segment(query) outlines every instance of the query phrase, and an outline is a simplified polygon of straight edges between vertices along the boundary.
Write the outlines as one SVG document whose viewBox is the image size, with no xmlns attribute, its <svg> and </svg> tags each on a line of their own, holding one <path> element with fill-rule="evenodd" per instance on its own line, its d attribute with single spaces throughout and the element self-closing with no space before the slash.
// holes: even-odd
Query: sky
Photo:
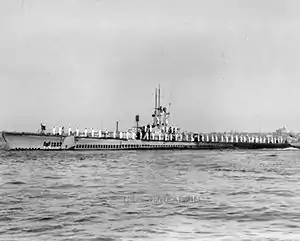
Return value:
<svg viewBox="0 0 300 241">
<path fill-rule="evenodd" d="M 141 124 L 150 123 L 154 104 L 154 92 L 156 87 L 161 84 L 162 102 L 167 105 L 171 101 L 171 110 L 172 123 L 186 130 L 201 132 L 225 131 L 273 131 L 284 125 L 293 131 L 300 132 L 300 108 L 298 109 L 300 85 L 300 17 L 299 13 L 300 1 L 278 0 L 87 0 L 0 0 L 0 101 L 1 105 L 0 130 L 37 131 L 42 120 L 49 127 L 63 125 L 67 127 L 114 129 L 118 119 L 120 129 L 131 128 L 135 123 L 135 115 L 139 113 Z"/>
</svg>

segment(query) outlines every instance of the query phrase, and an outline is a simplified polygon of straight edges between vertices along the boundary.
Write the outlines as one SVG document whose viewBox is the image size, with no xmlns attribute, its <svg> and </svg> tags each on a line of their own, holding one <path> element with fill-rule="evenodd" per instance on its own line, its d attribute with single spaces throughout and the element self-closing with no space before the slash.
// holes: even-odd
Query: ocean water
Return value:
<svg viewBox="0 0 300 241">
<path fill-rule="evenodd" d="M 0 152 L 0 240 L 40 240 L 144 240 L 264 240 L 300 240 L 300 151 L 292 150 L 228 151 L 190 151 L 126 151 L 86 152 Z"/>
</svg>

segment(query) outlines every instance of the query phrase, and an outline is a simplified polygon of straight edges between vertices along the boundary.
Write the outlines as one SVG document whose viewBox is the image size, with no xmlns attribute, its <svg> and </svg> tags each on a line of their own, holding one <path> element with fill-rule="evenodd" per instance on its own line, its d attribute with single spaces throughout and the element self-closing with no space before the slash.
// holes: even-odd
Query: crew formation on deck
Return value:
<svg viewBox="0 0 300 241">
<path fill-rule="evenodd" d="M 111 139 L 135 140 L 148 141 L 175 142 L 185 142 L 218 143 L 272 143 L 277 144 L 286 143 L 287 139 L 282 135 L 276 134 L 272 135 L 254 134 L 250 134 L 214 133 L 199 133 L 183 132 L 177 127 L 170 124 L 170 113 L 167 107 L 162 106 L 160 102 L 160 87 L 155 90 L 155 100 L 154 111 L 152 115 L 152 123 L 144 126 L 139 126 L 139 115 L 136 116 L 136 124 L 137 122 L 136 129 L 123 132 L 118 130 L 118 121 L 116 131 L 112 132 L 91 129 L 89 132 L 87 128 L 85 128 L 84 132 L 80 132 L 78 127 L 73 133 L 70 126 L 68 129 L 68 136 L 73 135 L 77 137 Z M 64 135 L 64 127 L 53 127 L 52 135 Z"/>
<path fill-rule="evenodd" d="M 83 133 L 77 128 L 73 133 L 71 127 L 68 128 L 67 136 L 72 136 L 88 138 L 115 139 L 130 140 L 152 141 L 169 142 L 185 142 L 208 143 L 246 143 L 277 144 L 287 143 L 287 138 L 285 135 L 275 134 L 258 134 L 242 133 L 238 134 L 226 133 L 201 133 L 183 132 L 177 127 L 170 124 L 170 113 L 168 109 L 160 104 L 160 88 L 155 90 L 155 104 L 154 111 L 152 115 L 152 123 L 144 126 L 139 126 L 139 115 L 136 116 L 136 122 L 137 124 L 135 129 L 126 131 L 118 131 L 118 121 L 116 131 L 109 131 L 95 130 L 92 128 L 89 132 L 86 127 Z M 65 135 L 64 131 L 64 127 L 60 126 L 61 127 L 53 127 L 52 135 Z M 45 130 L 45 125 L 43 125 L 43 130 Z"/>
<path fill-rule="evenodd" d="M 151 141 L 186 142 L 196 142 L 219 143 L 217 142 L 226 143 L 284 143 L 288 140 L 285 136 L 271 135 L 266 135 L 258 134 L 260 135 L 242 134 L 220 133 L 213 134 L 209 133 L 188 133 L 180 132 L 180 129 L 175 127 L 171 128 L 162 128 L 164 129 L 153 128 L 149 126 L 143 126 L 139 128 L 138 132 L 132 130 L 126 131 L 104 131 L 91 129 L 89 132 L 87 128 L 81 133 L 78 127 L 73 133 L 69 126 L 68 132 L 68 136 L 73 135 L 77 137 L 111 139 L 136 140 Z M 59 127 L 57 128 L 53 128 L 53 135 L 63 135 L 63 127 Z M 55 130 L 58 129 L 58 132 Z"/>
<path fill-rule="evenodd" d="M 245 149 L 274 148 L 286 148 L 296 146 L 300 148 L 300 140 L 299 136 L 288 132 L 286 128 L 282 128 L 273 133 L 238 133 L 234 132 L 226 133 L 201 133 L 189 132 L 181 130 L 176 126 L 172 125 L 170 119 L 170 103 L 168 108 L 160 104 L 160 88 L 155 90 L 155 104 L 150 123 L 145 125 L 139 125 L 139 115 L 135 116 L 136 127 L 123 131 L 119 131 L 118 120 L 115 131 L 102 130 L 91 128 L 80 131 L 78 127 L 73 131 L 70 126 L 66 129 L 62 126 L 52 128 L 52 133 L 46 132 L 46 125 L 42 123 L 41 128 L 38 133 L 10 132 L 2 132 L 2 135 L 7 145 L 7 148 L 13 150 L 47 150 L 56 149 L 54 150 L 98 149 L 102 150 L 109 149 L 203 149 L 234 149 L 238 148 Z"/>
</svg>

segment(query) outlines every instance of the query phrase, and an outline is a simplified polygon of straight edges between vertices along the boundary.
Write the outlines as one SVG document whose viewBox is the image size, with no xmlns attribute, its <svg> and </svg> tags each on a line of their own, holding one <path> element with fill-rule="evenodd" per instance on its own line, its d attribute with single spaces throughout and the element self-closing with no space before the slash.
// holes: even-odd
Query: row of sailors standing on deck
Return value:
<svg viewBox="0 0 300 241">
<path fill-rule="evenodd" d="M 284 143 L 286 140 L 281 136 L 254 136 L 226 135 L 221 135 L 201 134 L 197 134 L 179 133 L 173 134 L 161 133 L 145 132 L 141 139 L 148 140 L 173 141 L 177 141 L 206 142 L 212 142 L 235 143 Z"/>
<path fill-rule="evenodd" d="M 150 136 L 150 134 L 157 131 L 164 134 L 175 134 L 179 133 L 179 128 L 171 126 L 160 126 L 159 128 L 154 125 L 153 126 L 149 125 L 146 126 L 142 126 L 140 130 L 140 131 L 143 137 L 147 132 Z"/>
<path fill-rule="evenodd" d="M 154 133 L 151 126 L 146 126 L 141 128 L 141 139 L 147 140 L 174 141 L 180 141 L 213 142 L 238 143 L 284 143 L 286 140 L 281 136 L 257 136 L 235 135 L 225 135 L 203 134 L 195 134 L 179 133 L 179 129 L 175 127 L 167 127 L 164 129 L 160 128 L 161 133 Z M 80 133 L 78 127 L 74 133 L 69 126 L 68 131 L 68 135 L 84 136 L 87 137 L 89 136 L 94 137 L 104 137 L 131 139 L 136 139 L 136 136 L 134 132 L 122 132 L 116 133 L 117 132 L 100 131 L 102 130 L 96 131 L 92 128 L 90 133 L 86 127 L 84 133 Z M 53 127 L 53 135 L 64 135 L 64 127 L 60 126 L 61 127 Z M 58 132 L 55 131 L 58 129 Z"/>
<path fill-rule="evenodd" d="M 52 134 L 55 135 L 63 135 L 64 133 L 64 127 L 62 126 L 58 126 L 60 127 L 53 127 L 52 130 Z"/>
<path fill-rule="evenodd" d="M 64 127 L 62 126 L 58 126 L 60 127 L 53 127 L 52 130 L 52 134 L 55 135 L 63 135 L 65 134 L 64 129 Z M 69 127 L 68 130 L 68 134 L 69 136 L 74 134 L 71 129 L 71 127 Z M 75 133 L 78 135 L 79 135 L 79 129 L 77 128 Z"/>
<path fill-rule="evenodd" d="M 215 135 L 210 135 L 206 134 L 208 135 L 200 135 L 199 141 L 204 142 L 217 142 L 236 143 L 284 143 L 285 141 L 283 137 L 281 136 L 278 137 L 274 136 L 253 136 L 233 135 L 229 135 L 231 136 L 225 135 L 226 136 L 222 135 L 221 136 Z"/>
<path fill-rule="evenodd" d="M 135 139 L 135 133 L 125 132 L 117 132 L 119 133 L 114 132 L 102 131 L 101 130 L 97 131 L 92 128 L 91 128 L 90 132 L 86 127 L 83 133 L 79 131 L 79 128 L 75 128 L 77 129 L 73 132 L 71 128 L 69 126 L 68 130 L 68 134 L 69 136 L 72 135 L 84 137 L 97 137 L 102 138 L 100 137 L 109 138 L 117 138 Z M 52 134 L 55 135 L 63 135 L 64 133 L 64 127 L 53 127 L 53 131 Z M 58 132 L 55 131 L 58 129 Z"/>
<path fill-rule="evenodd" d="M 53 127 L 52 130 L 52 134 L 55 135 L 64 135 L 65 133 L 64 131 L 64 127 L 62 126 L 58 126 L 60 127 Z M 77 128 L 75 133 L 72 132 L 71 127 L 69 127 L 68 130 L 68 134 L 69 136 L 75 134 L 78 136 L 79 134 L 79 129 Z"/>
<path fill-rule="evenodd" d="M 62 135 L 66 134 L 64 132 L 64 127 L 62 126 L 58 126 L 60 127 L 53 127 L 52 130 L 52 134 L 55 135 Z M 74 135 L 74 133 L 77 137 L 78 136 L 80 135 L 79 128 L 76 129 L 75 132 L 72 132 L 72 130 L 70 126 L 68 129 L 68 135 L 71 136 L 69 135 Z M 85 129 L 85 133 L 84 131 L 85 136 L 88 136 L 88 131 L 86 127 Z M 92 136 L 94 136 L 94 132 L 95 132 L 93 128 L 92 130 Z"/>
<path fill-rule="evenodd" d="M 134 139 L 135 137 L 135 133 L 123 132 L 115 132 L 104 130 L 106 131 L 100 131 L 102 130 L 97 131 L 93 129 L 92 128 L 90 132 L 89 133 L 87 128 L 86 127 L 84 133 L 79 133 L 79 131 L 77 128 L 76 132 L 76 136 L 92 137 L 105 138 L 119 138 Z"/>
</svg>

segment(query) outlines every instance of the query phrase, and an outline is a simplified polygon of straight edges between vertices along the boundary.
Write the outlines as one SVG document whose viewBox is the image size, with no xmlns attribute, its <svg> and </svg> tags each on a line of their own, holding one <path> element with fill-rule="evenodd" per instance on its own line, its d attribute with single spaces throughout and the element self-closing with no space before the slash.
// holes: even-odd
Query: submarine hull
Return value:
<svg viewBox="0 0 300 241">
<path fill-rule="evenodd" d="M 175 149 L 179 150 L 186 149 L 203 149 L 201 150 L 224 149 L 280 149 L 292 147 L 289 143 L 258 143 L 236 142 L 202 142 L 180 141 L 158 141 L 138 140 L 134 140 L 110 138 L 88 137 L 81 137 L 58 135 L 50 135 L 30 133 L 10 132 L 2 132 L 2 135 L 5 142 L 5 149 L 10 150 L 43 150 L 47 151 L 52 150 L 154 150 L 169 149 L 173 150 Z"/>
</svg>

